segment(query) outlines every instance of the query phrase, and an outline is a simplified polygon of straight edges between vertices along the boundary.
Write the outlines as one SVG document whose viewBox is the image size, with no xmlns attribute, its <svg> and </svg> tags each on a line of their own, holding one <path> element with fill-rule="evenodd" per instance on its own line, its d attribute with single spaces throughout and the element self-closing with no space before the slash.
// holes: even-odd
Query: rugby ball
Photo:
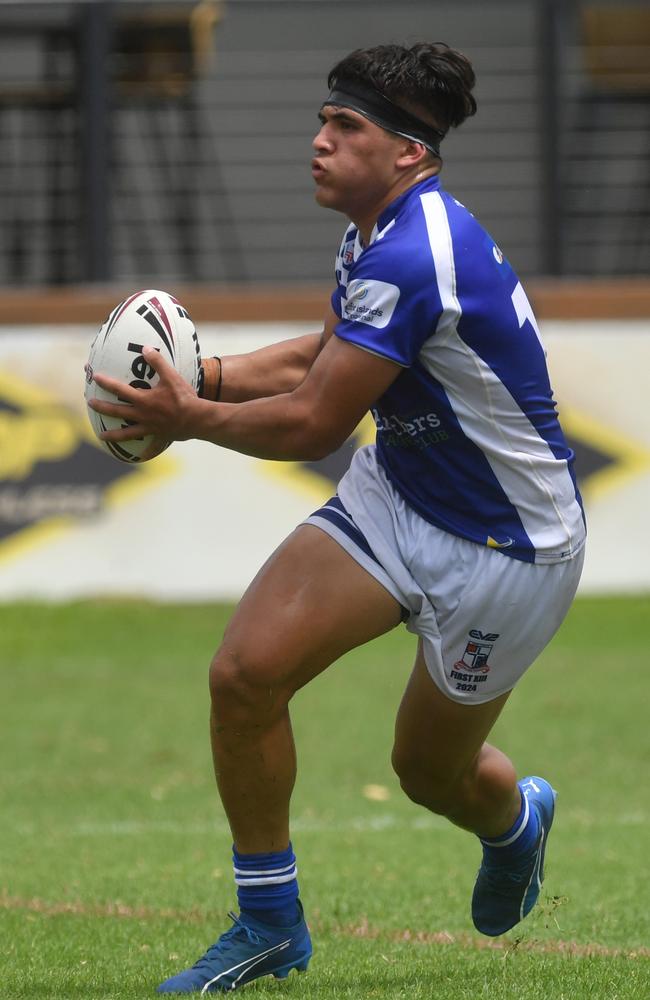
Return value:
<svg viewBox="0 0 650 1000">
<path fill-rule="evenodd" d="M 194 389 L 198 389 L 201 364 L 200 349 L 196 331 L 188 313 L 178 300 L 167 292 L 150 289 L 137 292 L 115 307 L 101 327 L 91 346 L 86 371 L 85 400 L 96 399 L 117 401 L 118 397 L 98 386 L 94 379 L 94 373 L 98 371 L 142 390 L 151 389 L 160 378 L 152 367 L 146 363 L 142 352 L 145 345 L 153 346 Z M 103 448 L 118 460 L 130 463 L 143 461 L 142 455 L 153 445 L 157 455 L 172 443 L 149 435 L 142 438 L 121 442 L 99 441 Z M 128 421 L 103 415 L 88 407 L 88 415 L 95 434 L 99 435 L 103 431 L 128 426 Z"/>
</svg>

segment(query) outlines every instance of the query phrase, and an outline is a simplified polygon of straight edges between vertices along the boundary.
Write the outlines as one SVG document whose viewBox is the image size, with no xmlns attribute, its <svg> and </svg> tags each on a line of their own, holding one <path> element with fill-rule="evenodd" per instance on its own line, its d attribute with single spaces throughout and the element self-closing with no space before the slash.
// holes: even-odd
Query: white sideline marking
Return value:
<svg viewBox="0 0 650 1000">
<path fill-rule="evenodd" d="M 157 834 L 199 836 L 230 833 L 225 820 L 201 823 L 191 822 L 185 823 L 173 820 L 111 820 L 94 822 L 86 821 L 68 826 L 50 828 L 50 835 L 75 837 L 116 836 L 124 837 Z M 356 817 L 340 821 L 332 821 L 297 817 L 291 822 L 292 831 L 302 834 L 315 833 L 381 833 L 388 830 L 405 831 L 434 830 L 438 833 L 444 831 L 455 831 L 456 827 L 443 818 L 425 812 L 408 820 L 391 813 L 381 813 L 374 816 Z M 650 825 L 650 815 L 639 811 L 611 816 L 588 813 L 582 810 L 562 814 L 561 827 L 571 829 L 587 829 L 597 827 L 637 827 Z M 35 823 L 7 824 L 16 833 L 23 836 L 34 836 L 39 834 L 39 826 Z"/>
</svg>

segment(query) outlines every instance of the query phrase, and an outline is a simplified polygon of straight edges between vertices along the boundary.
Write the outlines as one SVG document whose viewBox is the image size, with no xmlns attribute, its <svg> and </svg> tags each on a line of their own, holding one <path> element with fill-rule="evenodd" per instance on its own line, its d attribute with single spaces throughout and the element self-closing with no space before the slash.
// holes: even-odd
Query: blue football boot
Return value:
<svg viewBox="0 0 650 1000">
<path fill-rule="evenodd" d="M 306 971 L 312 952 L 311 940 L 300 902 L 300 920 L 292 926 L 284 928 L 265 924 L 247 915 L 237 917 L 234 913 L 228 914 L 234 923 L 192 968 L 187 969 L 167 980 L 158 987 L 158 993 L 177 994 L 230 992 L 260 977 L 271 975 L 278 979 L 285 979 L 291 970 Z"/>
<path fill-rule="evenodd" d="M 518 784 L 531 809 L 536 811 L 539 821 L 539 833 L 534 846 L 523 856 L 509 861 L 498 859 L 498 851 L 484 849 L 483 858 L 475 885 L 472 900 L 472 916 L 475 927 L 482 933 L 491 936 L 498 936 L 509 930 L 526 916 L 537 902 L 544 875 L 544 859 L 548 835 L 553 821 L 556 793 L 549 783 L 537 776 L 523 778 Z"/>
</svg>

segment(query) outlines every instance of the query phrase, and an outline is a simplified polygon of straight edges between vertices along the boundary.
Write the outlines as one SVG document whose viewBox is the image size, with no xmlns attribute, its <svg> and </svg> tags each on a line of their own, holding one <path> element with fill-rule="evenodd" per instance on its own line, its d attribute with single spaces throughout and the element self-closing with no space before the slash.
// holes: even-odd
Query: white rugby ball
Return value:
<svg viewBox="0 0 650 1000">
<path fill-rule="evenodd" d="M 194 389 L 198 390 L 201 361 L 199 343 L 195 328 L 186 310 L 176 298 L 164 291 L 150 289 L 137 292 L 115 307 L 100 329 L 91 346 L 86 371 L 85 400 L 96 399 L 118 401 L 118 397 L 99 387 L 94 380 L 94 373 L 99 372 L 143 390 L 151 389 L 160 379 L 152 367 L 145 362 L 142 351 L 145 344 L 154 347 Z M 132 464 L 143 461 L 141 456 L 154 443 L 155 435 L 149 435 L 143 438 L 120 442 L 99 441 L 101 445 L 115 458 Z M 128 426 L 128 422 L 119 418 L 106 416 L 88 408 L 89 419 L 97 436 L 103 431 Z M 166 449 L 171 442 L 157 439 L 155 455 Z"/>
</svg>

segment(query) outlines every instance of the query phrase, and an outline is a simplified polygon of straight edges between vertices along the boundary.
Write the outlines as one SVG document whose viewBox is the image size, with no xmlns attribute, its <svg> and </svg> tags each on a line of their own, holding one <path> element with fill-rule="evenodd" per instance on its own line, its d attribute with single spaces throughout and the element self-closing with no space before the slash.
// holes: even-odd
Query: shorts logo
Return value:
<svg viewBox="0 0 650 1000">
<path fill-rule="evenodd" d="M 487 674 L 490 669 L 487 661 L 495 642 L 500 636 L 496 633 L 483 633 L 479 630 L 473 629 L 469 631 L 470 640 L 466 645 L 462 658 L 454 664 L 455 670 L 468 671 L 474 671 L 478 673 Z"/>
</svg>

